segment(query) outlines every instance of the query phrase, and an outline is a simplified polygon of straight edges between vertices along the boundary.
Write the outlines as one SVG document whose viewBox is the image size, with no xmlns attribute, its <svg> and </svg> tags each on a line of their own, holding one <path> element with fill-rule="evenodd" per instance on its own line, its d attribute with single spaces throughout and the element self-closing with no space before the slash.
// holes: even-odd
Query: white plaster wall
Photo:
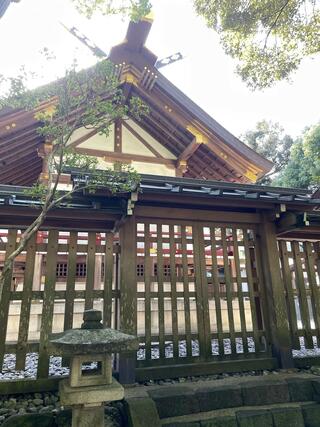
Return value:
<svg viewBox="0 0 320 427">
<path fill-rule="evenodd" d="M 138 172 L 144 174 L 160 175 L 167 176 L 176 176 L 176 171 L 174 168 L 170 168 L 165 165 L 159 164 L 146 163 L 138 162 L 134 161 L 133 163 L 132 161 L 132 167 Z"/>
<path fill-rule="evenodd" d="M 127 123 L 143 138 L 157 151 L 165 158 L 174 160 L 177 159 L 174 155 L 159 142 L 143 129 L 135 122 L 132 120 L 128 120 Z"/>
</svg>

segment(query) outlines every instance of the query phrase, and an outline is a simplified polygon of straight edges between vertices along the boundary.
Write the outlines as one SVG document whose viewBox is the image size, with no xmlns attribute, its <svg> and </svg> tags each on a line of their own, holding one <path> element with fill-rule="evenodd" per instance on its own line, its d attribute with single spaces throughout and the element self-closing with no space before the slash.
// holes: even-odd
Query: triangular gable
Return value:
<svg viewBox="0 0 320 427">
<path fill-rule="evenodd" d="M 116 66 L 119 78 L 122 83 L 128 98 L 132 96 L 138 96 L 150 106 L 150 113 L 142 121 L 142 127 L 154 135 L 160 135 L 157 139 L 177 156 L 177 167 L 181 175 L 195 178 L 212 179 L 235 182 L 254 182 L 272 169 L 273 164 L 252 150 L 218 123 L 163 76 L 155 66 L 157 57 L 145 47 L 145 43 L 153 21 L 149 19 L 144 19 L 136 23 L 130 22 L 125 41 L 111 49 L 110 58 Z"/>
<path fill-rule="evenodd" d="M 101 134 L 96 130 L 81 128 L 75 131 L 70 141 L 69 147 L 80 153 L 90 155 L 98 158 L 100 167 L 112 167 L 113 162 L 130 163 L 140 173 L 152 173 L 160 175 L 176 176 L 176 165 L 177 157 L 164 146 L 160 142 L 144 129 L 135 121 L 131 119 L 126 120 L 118 120 L 110 126 L 108 135 Z"/>
</svg>

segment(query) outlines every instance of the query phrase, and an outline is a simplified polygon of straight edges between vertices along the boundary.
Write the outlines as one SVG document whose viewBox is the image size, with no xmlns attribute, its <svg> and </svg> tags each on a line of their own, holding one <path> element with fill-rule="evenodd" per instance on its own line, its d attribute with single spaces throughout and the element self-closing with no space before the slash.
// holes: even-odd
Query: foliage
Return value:
<svg viewBox="0 0 320 427">
<path fill-rule="evenodd" d="M 303 144 L 302 140 L 300 139 L 296 141 L 291 150 L 290 159 L 286 167 L 274 180 L 271 184 L 278 186 L 300 188 L 308 188 L 312 182 L 312 175 L 310 172 L 310 164 L 309 159 L 306 159 L 304 155 Z"/>
<path fill-rule="evenodd" d="M 86 70 L 78 71 L 76 62 L 66 72 L 64 78 L 46 86 L 33 90 L 29 90 L 26 81 L 28 75 L 23 68 L 18 77 L 0 78 L 0 82 L 5 87 L 0 98 L 0 110 L 20 109 L 31 110 L 34 116 L 39 122 L 38 133 L 46 143 L 46 155 L 47 171 L 46 182 L 36 183 L 29 191 L 29 195 L 42 202 L 38 216 L 27 228 L 23 233 L 16 249 L 6 260 L 0 278 L 0 298 L 5 277 L 9 272 L 13 264 L 15 257 L 21 253 L 32 236 L 42 225 L 48 212 L 65 200 L 71 198 L 73 194 L 85 190 L 93 192 L 102 187 L 112 192 L 125 192 L 136 191 L 139 184 L 139 175 L 128 166 L 117 167 L 117 171 L 109 169 L 105 171 L 99 170 L 97 160 L 89 156 L 84 156 L 74 152 L 68 146 L 75 131 L 80 128 L 95 129 L 101 134 L 108 135 L 110 125 L 115 119 L 133 117 L 139 120 L 142 115 L 147 113 L 147 108 L 140 99 L 132 98 L 128 104 L 119 86 L 112 62 L 105 60 Z M 83 180 L 75 182 L 70 190 L 62 192 L 58 188 L 60 174 L 67 168 L 76 168 L 85 175 Z"/>
<path fill-rule="evenodd" d="M 274 167 L 271 172 L 261 179 L 258 183 L 265 184 L 270 184 L 273 176 L 283 169 L 288 163 L 290 155 L 290 149 L 294 141 L 290 136 L 284 133 L 284 129 L 278 123 L 274 123 L 263 120 L 256 124 L 255 130 L 247 131 L 241 138 L 254 150 L 274 163 Z"/>
<path fill-rule="evenodd" d="M 148 15 L 151 10 L 151 4 L 149 0 L 72 0 L 79 12 L 84 14 L 90 19 L 95 11 L 100 12 L 105 15 L 109 15 L 120 14 L 123 16 L 129 16 L 130 19 L 136 22 L 144 16 Z"/>
<path fill-rule="evenodd" d="M 318 53 L 320 49 L 320 5 L 318 0 L 211 0 L 194 0 L 196 12 L 205 18 L 208 26 L 215 29 L 219 34 L 225 52 L 238 60 L 237 72 L 252 89 L 269 87 L 277 81 L 288 78 L 299 66 L 304 57 Z"/>
<path fill-rule="evenodd" d="M 313 187 L 319 185 L 320 179 L 320 124 L 317 124 L 304 132 L 301 138 L 298 139 L 291 148 L 290 157 L 288 164 L 280 173 L 273 182 L 274 185 L 303 188 Z"/>
</svg>

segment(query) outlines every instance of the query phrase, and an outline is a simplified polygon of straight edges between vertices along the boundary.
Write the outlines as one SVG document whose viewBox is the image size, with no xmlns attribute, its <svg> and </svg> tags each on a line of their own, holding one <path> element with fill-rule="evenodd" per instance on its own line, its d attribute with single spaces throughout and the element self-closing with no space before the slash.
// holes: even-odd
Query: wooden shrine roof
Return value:
<svg viewBox="0 0 320 427">
<path fill-rule="evenodd" d="M 272 163 L 256 153 L 229 132 L 186 96 L 155 68 L 157 57 L 144 46 L 152 24 L 148 18 L 137 23 L 130 23 L 125 41 L 111 50 L 110 59 L 115 63 L 120 82 L 127 99 L 135 95 L 143 99 L 150 106 L 150 113 L 143 118 L 139 125 L 149 133 L 178 158 L 177 167 L 182 166 L 184 177 L 201 179 L 243 183 L 254 182 L 272 168 Z M 45 141 L 37 134 L 37 129 L 40 124 L 34 116 L 34 112 L 18 111 L 3 111 L 0 115 L 0 183 L 14 185 L 29 185 L 36 181 L 40 174 L 42 161 L 37 152 Z M 48 104 L 44 104 L 41 108 L 45 109 Z"/>
</svg>

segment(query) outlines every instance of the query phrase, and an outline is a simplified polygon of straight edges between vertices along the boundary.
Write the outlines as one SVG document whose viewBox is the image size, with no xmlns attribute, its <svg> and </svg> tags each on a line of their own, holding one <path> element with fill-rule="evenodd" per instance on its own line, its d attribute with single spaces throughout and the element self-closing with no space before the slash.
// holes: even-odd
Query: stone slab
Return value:
<svg viewBox="0 0 320 427">
<path fill-rule="evenodd" d="M 271 410 L 272 414 L 274 423 L 274 427 L 303 427 L 305 426 L 301 408 L 296 407 L 298 408 L 286 407 L 288 408 L 278 408 Z"/>
<path fill-rule="evenodd" d="M 221 386 L 203 387 L 199 388 L 196 392 L 196 396 L 199 402 L 201 412 L 204 412 L 219 409 L 243 406 L 242 392 L 240 386 L 232 385 L 234 386 Z"/>
<path fill-rule="evenodd" d="M 104 427 L 104 407 L 98 408 L 93 408 L 80 409 L 76 408 L 72 410 L 72 427 Z"/>
<path fill-rule="evenodd" d="M 214 419 L 210 420 L 204 420 L 200 422 L 200 427 L 236 427 L 238 426 L 237 421 L 235 417 L 227 416 L 223 416 L 225 417 L 218 417 Z"/>
<path fill-rule="evenodd" d="M 311 381 L 307 379 L 295 378 L 288 378 L 287 381 L 290 398 L 291 401 L 294 402 L 313 401 L 313 388 L 312 383 Z"/>
<path fill-rule="evenodd" d="M 76 387 L 70 387 L 68 380 L 62 380 L 59 385 L 60 399 L 62 405 L 67 406 L 89 404 L 96 404 L 98 405 L 103 402 L 109 402 L 117 400 L 122 400 L 124 396 L 124 390 L 122 386 L 113 378 L 112 384 L 105 386 L 98 386 Z"/>
<path fill-rule="evenodd" d="M 238 424 L 239 427 L 273 427 L 273 420 L 271 412 L 262 410 L 258 410 L 256 411 L 240 411 L 236 413 Z"/>
<path fill-rule="evenodd" d="M 313 379 L 312 381 L 312 385 L 314 392 L 316 395 L 320 395 L 320 379 Z"/>
<path fill-rule="evenodd" d="M 287 382 L 283 381 L 267 381 L 263 383 L 260 381 L 251 381 L 253 382 L 241 383 L 243 401 L 243 405 L 249 406 L 253 406 L 266 405 L 280 403 L 285 403 L 290 401 L 288 386 Z"/>
<path fill-rule="evenodd" d="M 191 421 L 177 421 L 171 423 L 171 422 L 167 424 L 163 424 L 163 427 L 201 427 L 199 422 Z"/>
<path fill-rule="evenodd" d="M 305 424 L 306 427 L 319 427 L 320 425 L 320 404 L 316 403 L 310 403 L 312 404 L 307 404 L 300 406 L 302 407 L 302 411 Z"/>
<path fill-rule="evenodd" d="M 161 425 L 157 409 L 154 401 L 150 398 L 134 398 L 125 400 L 125 409 L 128 420 L 128 427 L 161 427 Z"/>
<path fill-rule="evenodd" d="M 162 418 L 179 416 L 191 414 L 195 413 L 200 412 L 199 404 L 195 394 L 189 387 L 173 386 L 171 387 L 165 387 L 155 390 L 149 392 L 150 397 L 155 401 L 160 419 Z"/>
</svg>

